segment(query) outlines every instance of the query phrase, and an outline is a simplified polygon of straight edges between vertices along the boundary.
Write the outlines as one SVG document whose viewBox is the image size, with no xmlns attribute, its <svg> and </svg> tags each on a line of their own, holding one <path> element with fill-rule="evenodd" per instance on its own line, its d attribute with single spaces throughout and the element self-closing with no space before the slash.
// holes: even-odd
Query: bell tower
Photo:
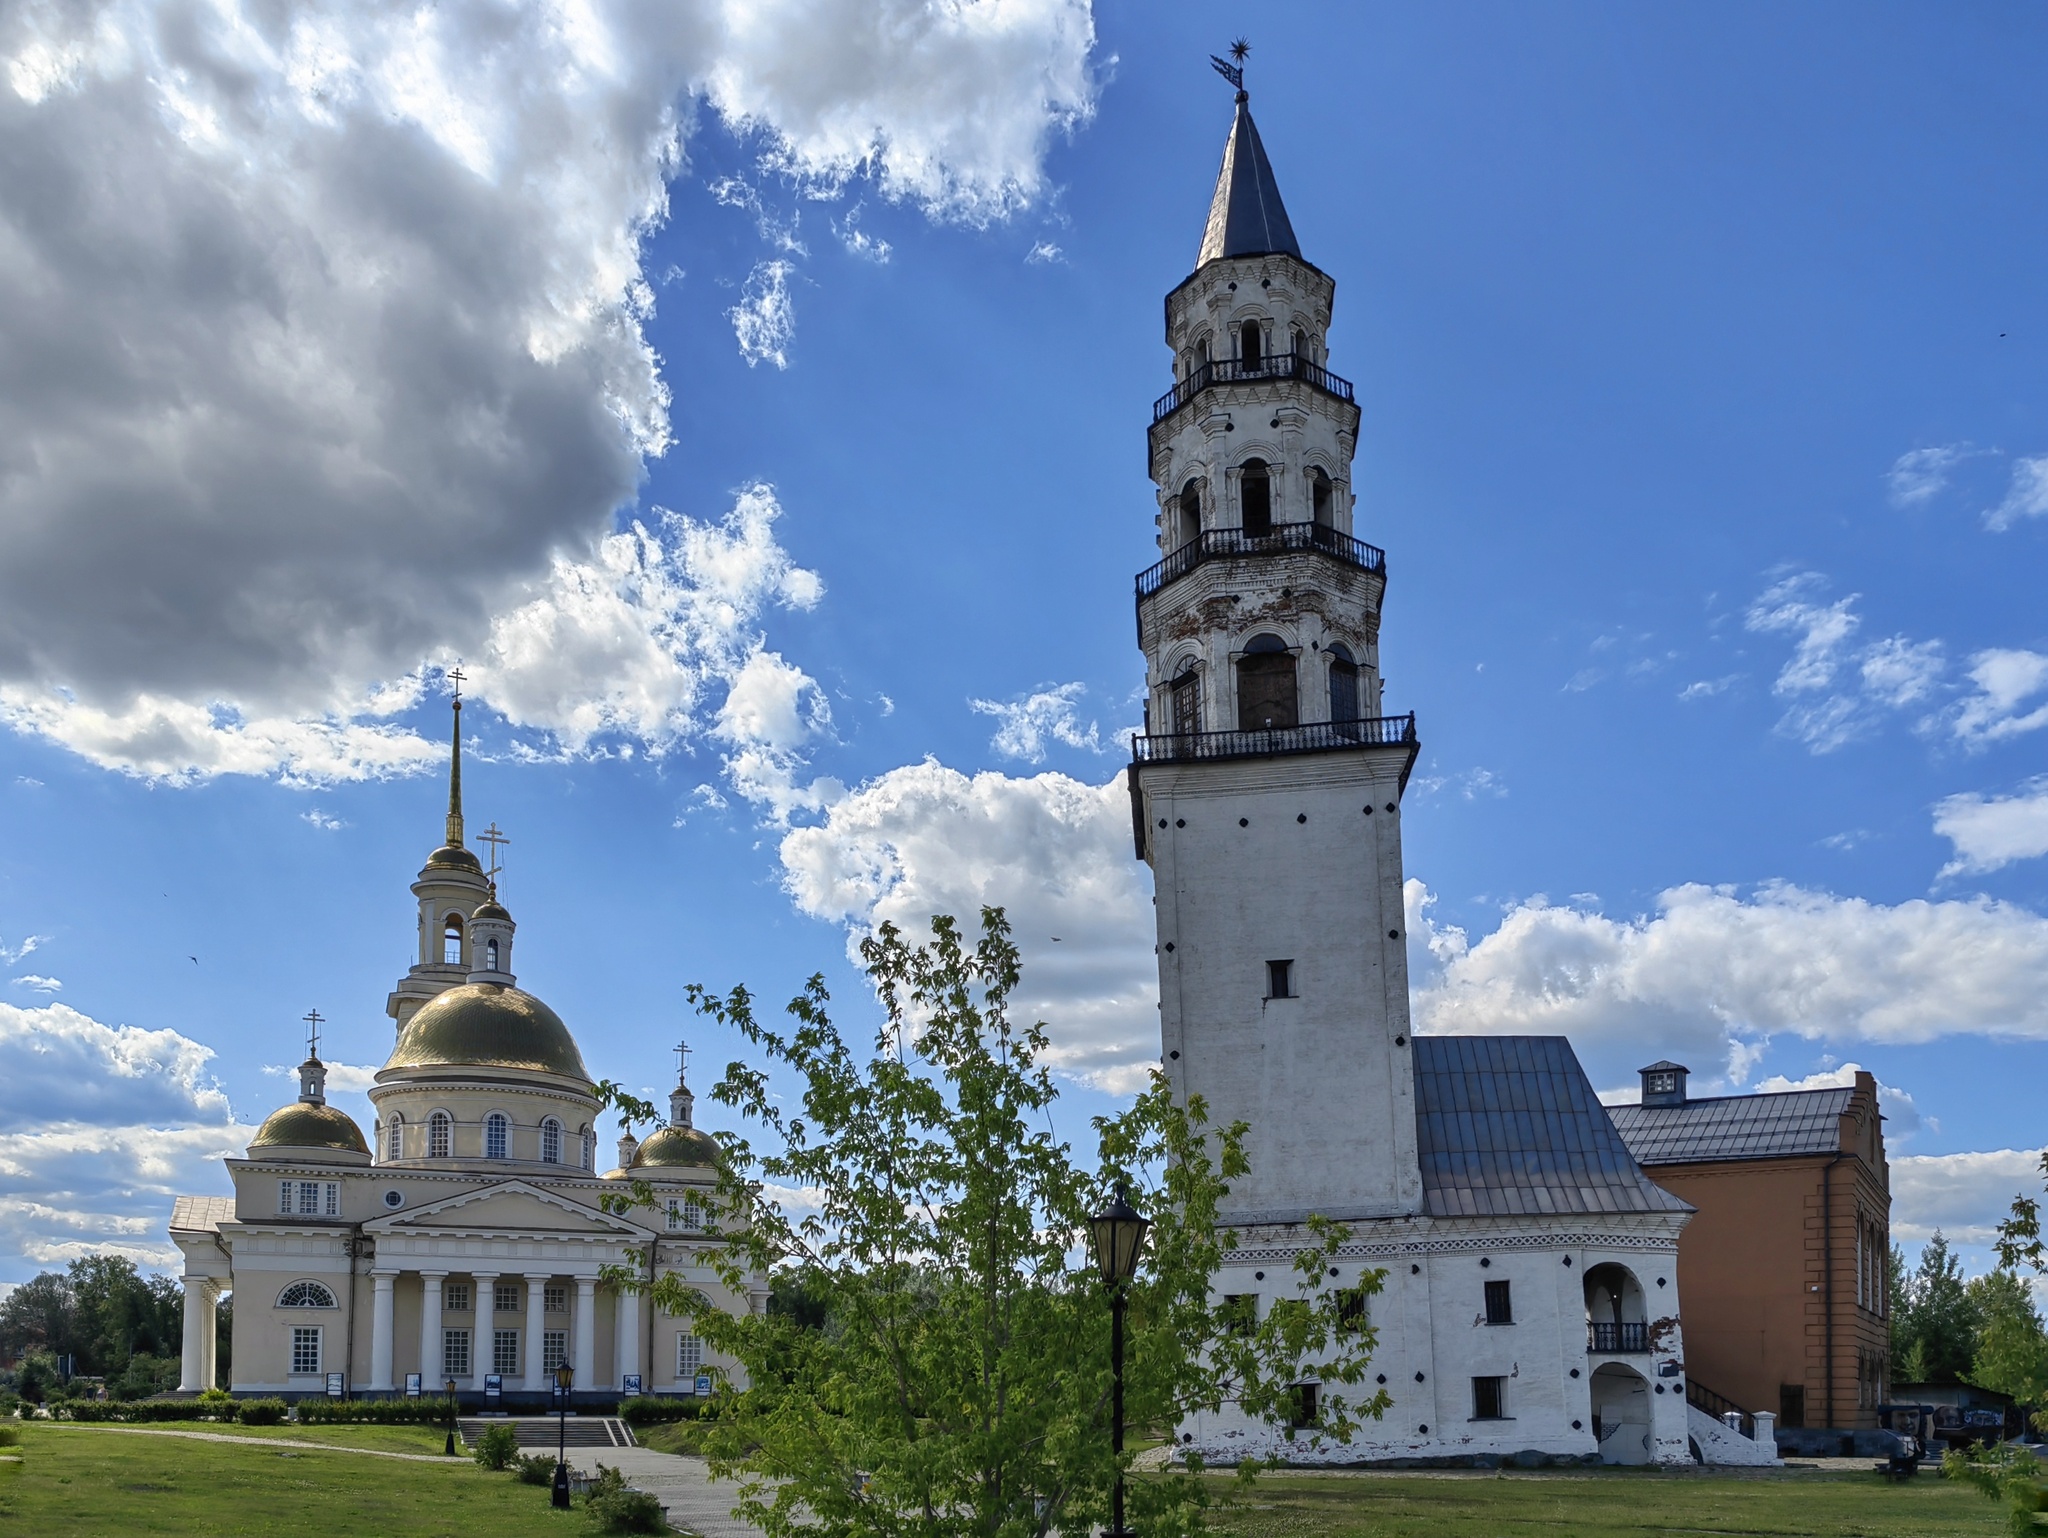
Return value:
<svg viewBox="0 0 2048 1538">
<path fill-rule="evenodd" d="M 1351 384 L 1328 370 L 1334 281 L 1303 257 L 1254 122 L 1240 66 L 1215 62 L 1237 88 L 1234 115 L 1195 268 L 1164 302 L 1174 386 L 1155 403 L 1148 439 L 1161 560 L 1136 578 L 1138 637 L 1148 668 L 1147 732 L 1135 740 L 1130 776 L 1137 850 L 1155 872 L 1163 1063 L 1178 1091 L 1205 1098 L 1213 1125 L 1247 1122 L 1250 1174 L 1234 1183 L 1223 1218 L 1240 1224 L 1412 1214 L 1421 1211 L 1405 957 L 1399 805 L 1418 749 L 1413 717 L 1383 715 L 1377 643 L 1387 574 L 1384 552 L 1357 537 L 1351 472 L 1360 416 Z"/>
<path fill-rule="evenodd" d="M 461 771 L 461 699 L 458 692 L 452 701 L 453 719 L 449 792 L 443 845 L 432 852 L 411 889 L 418 903 L 417 959 L 387 998 L 387 1011 L 401 1033 L 414 1012 L 440 994 L 469 980 L 472 969 L 483 967 L 487 959 L 472 943 L 471 922 L 480 907 L 489 903 L 504 920 L 503 940 L 504 966 L 484 969 L 509 972 L 510 922 L 503 909 L 496 909 L 494 890 L 476 855 L 465 847 Z M 462 679 L 458 669 L 449 676 L 459 685 Z"/>
</svg>

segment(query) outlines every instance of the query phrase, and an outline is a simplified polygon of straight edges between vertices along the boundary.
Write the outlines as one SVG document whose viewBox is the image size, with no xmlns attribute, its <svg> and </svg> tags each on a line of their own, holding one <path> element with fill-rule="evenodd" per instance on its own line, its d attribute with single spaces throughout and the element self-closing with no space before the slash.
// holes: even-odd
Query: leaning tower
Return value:
<svg viewBox="0 0 2048 1538">
<path fill-rule="evenodd" d="M 1250 1175 L 1234 1183 L 1223 1218 L 1234 1225 L 1287 1224 L 1314 1213 L 1345 1220 L 1421 1212 L 1405 962 L 1399 807 L 1418 746 L 1412 717 L 1383 715 L 1377 646 L 1387 574 L 1383 551 L 1357 537 L 1351 472 L 1360 418 L 1351 385 L 1328 370 L 1334 281 L 1302 257 L 1242 88 L 1194 271 L 1165 299 L 1175 384 L 1155 405 L 1148 443 L 1162 559 L 1136 579 L 1138 633 L 1148 670 L 1147 732 L 1136 740 L 1130 781 L 1138 852 L 1154 869 L 1164 1067 L 1180 1091 L 1205 1097 L 1213 1123 L 1247 1122 Z"/>
</svg>

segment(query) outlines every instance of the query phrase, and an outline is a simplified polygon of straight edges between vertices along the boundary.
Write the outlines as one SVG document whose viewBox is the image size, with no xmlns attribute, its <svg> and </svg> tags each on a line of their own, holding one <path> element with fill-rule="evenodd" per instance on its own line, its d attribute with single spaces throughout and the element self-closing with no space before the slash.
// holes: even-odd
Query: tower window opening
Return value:
<svg viewBox="0 0 2048 1538">
<path fill-rule="evenodd" d="M 1240 471 L 1240 493 L 1242 531 L 1249 537 L 1261 537 L 1270 534 L 1272 527 L 1271 479 L 1268 464 L 1259 458 L 1245 461 Z"/>
<path fill-rule="evenodd" d="M 1291 349 L 1294 356 L 1306 360 L 1312 358 L 1311 348 L 1306 333 L 1298 326 L 1292 329 Z"/>
<path fill-rule="evenodd" d="M 446 917 L 443 932 L 443 964 L 460 965 L 463 959 L 464 924 L 460 914 L 452 913 Z"/>
<path fill-rule="evenodd" d="M 1339 643 L 1326 648 L 1329 672 L 1329 718 L 1334 723 L 1355 722 L 1361 718 L 1359 679 L 1359 670 L 1348 648 Z"/>
<path fill-rule="evenodd" d="M 1334 489 L 1329 476 L 1322 468 L 1316 466 L 1310 474 L 1311 508 L 1312 522 L 1321 527 L 1327 528 L 1333 525 Z"/>
<path fill-rule="evenodd" d="M 1239 330 L 1239 346 L 1240 360 L 1248 370 L 1256 369 L 1261 362 L 1263 334 L 1259 320 L 1248 319 L 1241 323 Z"/>
<path fill-rule="evenodd" d="M 1170 692 L 1170 732 L 1174 735 L 1192 735 L 1201 732 L 1200 674 L 1191 664 L 1172 681 Z"/>
<path fill-rule="evenodd" d="M 434 1158 L 449 1158 L 452 1150 L 452 1120 L 446 1111 L 436 1111 L 430 1116 L 428 1124 L 428 1156 Z"/>
<path fill-rule="evenodd" d="M 1293 960 L 1269 960 L 1266 964 L 1268 985 L 1267 996 L 1270 1000 L 1296 997 L 1294 991 Z"/>
<path fill-rule="evenodd" d="M 1199 537 L 1201 526 L 1201 479 L 1195 478 L 1189 480 L 1183 487 L 1178 500 L 1179 525 L 1174 542 L 1176 548 L 1191 543 Z"/>
<path fill-rule="evenodd" d="M 1237 664 L 1238 728 L 1241 732 L 1293 727 L 1299 723 L 1299 706 L 1295 659 L 1276 636 L 1264 635 L 1254 638 Z"/>
<path fill-rule="evenodd" d="M 495 938 L 488 941 L 486 947 L 487 969 L 491 971 L 499 971 L 499 943 Z"/>
<path fill-rule="evenodd" d="M 556 1119 L 550 1116 L 542 1122 L 540 1131 L 541 1157 L 544 1163 L 562 1163 L 562 1124 Z"/>
<path fill-rule="evenodd" d="M 386 1161 L 397 1161 L 403 1157 L 403 1137 L 404 1125 L 402 1117 L 394 1114 L 388 1123 L 386 1129 Z"/>
<path fill-rule="evenodd" d="M 509 1130 L 509 1121 L 505 1114 L 494 1112 L 486 1116 L 484 1128 L 485 1157 L 495 1159 L 508 1158 Z"/>
</svg>

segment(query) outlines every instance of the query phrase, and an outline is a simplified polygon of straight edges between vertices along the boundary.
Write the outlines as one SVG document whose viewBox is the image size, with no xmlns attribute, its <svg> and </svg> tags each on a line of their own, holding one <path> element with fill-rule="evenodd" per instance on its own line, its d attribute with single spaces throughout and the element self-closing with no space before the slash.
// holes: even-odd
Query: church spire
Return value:
<svg viewBox="0 0 2048 1538">
<path fill-rule="evenodd" d="M 1221 258 L 1274 254 L 1303 258 L 1278 190 L 1275 176 L 1249 111 L 1242 64 L 1250 47 L 1241 40 L 1230 49 L 1235 64 L 1212 58 L 1214 67 L 1237 87 L 1234 122 L 1226 145 L 1196 267 Z"/>
<path fill-rule="evenodd" d="M 457 666 L 448 675 L 455 685 L 449 799 L 445 833 L 446 846 L 457 848 L 463 847 L 464 833 L 461 793 L 461 756 L 460 751 L 462 702 L 459 690 L 465 676 Z"/>
</svg>

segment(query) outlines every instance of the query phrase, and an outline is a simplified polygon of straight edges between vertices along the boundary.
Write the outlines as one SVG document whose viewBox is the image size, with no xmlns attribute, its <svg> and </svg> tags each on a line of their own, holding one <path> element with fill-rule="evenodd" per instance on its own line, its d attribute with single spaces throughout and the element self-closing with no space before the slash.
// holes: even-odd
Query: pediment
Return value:
<svg viewBox="0 0 2048 1538">
<path fill-rule="evenodd" d="M 372 1220 L 364 1225 L 366 1232 L 396 1234 L 415 1232 L 479 1231 L 497 1234 L 563 1235 L 638 1239 L 650 1237 L 652 1230 L 628 1218 L 577 1202 L 519 1180 L 505 1181 Z"/>
</svg>

